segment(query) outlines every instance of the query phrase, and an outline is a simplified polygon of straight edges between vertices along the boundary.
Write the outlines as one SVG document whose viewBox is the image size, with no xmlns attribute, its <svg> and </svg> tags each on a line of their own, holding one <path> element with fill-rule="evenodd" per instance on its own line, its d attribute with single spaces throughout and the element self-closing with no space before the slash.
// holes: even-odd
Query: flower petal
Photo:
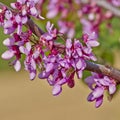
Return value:
<svg viewBox="0 0 120 120">
<path fill-rule="evenodd" d="M 85 83 L 89 86 L 90 89 L 93 89 L 92 85 L 95 83 L 94 78 L 93 76 L 90 76 L 85 79 Z"/>
<path fill-rule="evenodd" d="M 14 44 L 15 40 L 12 38 L 8 38 L 4 40 L 3 43 L 5 46 L 10 46 Z"/>
<path fill-rule="evenodd" d="M 87 45 L 91 45 L 89 46 L 94 47 L 99 46 L 99 42 L 98 42 L 94 40 L 91 40 L 87 42 Z"/>
<path fill-rule="evenodd" d="M 82 75 L 83 71 L 82 70 L 78 70 L 80 71 L 77 71 L 77 75 L 78 79 L 81 79 L 83 74 Z"/>
<path fill-rule="evenodd" d="M 4 34 L 10 34 L 14 32 L 15 30 L 15 28 L 13 27 L 9 28 L 5 28 L 4 30 Z"/>
<path fill-rule="evenodd" d="M 58 14 L 58 10 L 52 9 L 54 10 L 50 10 L 47 14 L 47 18 L 53 18 Z"/>
<path fill-rule="evenodd" d="M 14 56 L 14 52 L 12 50 L 8 50 L 4 52 L 1 57 L 2 57 L 2 58 L 7 60 L 12 58 Z"/>
<path fill-rule="evenodd" d="M 46 66 L 46 72 L 51 72 L 52 69 L 53 71 L 54 65 L 53 63 L 52 63 L 48 63 Z"/>
<path fill-rule="evenodd" d="M 30 14 L 34 16 L 38 15 L 37 14 L 37 11 L 35 7 L 32 7 L 30 10 Z"/>
<path fill-rule="evenodd" d="M 31 59 L 31 65 L 34 70 L 36 69 L 36 63 L 34 59 Z"/>
<path fill-rule="evenodd" d="M 25 4 L 26 0 L 17 0 L 17 2 L 19 2 L 21 4 Z"/>
<path fill-rule="evenodd" d="M 30 72 L 30 80 L 34 80 L 34 79 L 36 76 L 36 70 L 34 70 Z"/>
<path fill-rule="evenodd" d="M 41 79 L 49 78 L 47 77 L 51 74 L 49 73 L 48 73 L 44 71 L 42 72 L 37 76 Z"/>
<path fill-rule="evenodd" d="M 29 52 L 31 50 L 31 46 L 30 42 L 27 42 L 26 44 L 26 48 Z"/>
<path fill-rule="evenodd" d="M 21 64 L 19 60 L 17 60 L 14 65 L 14 69 L 18 72 L 21 68 Z"/>
<path fill-rule="evenodd" d="M 13 27 L 13 21 L 9 20 L 7 22 L 7 19 L 4 23 L 4 28 L 9 28 Z"/>
<path fill-rule="evenodd" d="M 25 15 L 23 18 L 22 16 L 22 22 L 23 24 L 27 23 L 28 19 Z"/>
<path fill-rule="evenodd" d="M 55 85 L 53 88 L 52 93 L 54 96 L 59 95 L 61 93 L 62 89 L 63 88 L 59 85 Z"/>
<path fill-rule="evenodd" d="M 61 85 L 65 84 L 67 80 L 64 78 L 62 79 L 61 80 L 57 82 L 57 84 Z"/>
<path fill-rule="evenodd" d="M 92 92 L 88 95 L 87 99 L 90 103 L 91 102 L 95 100 L 95 98 L 93 98 L 93 96 Z"/>
<path fill-rule="evenodd" d="M 12 3 L 10 4 L 13 9 L 17 9 L 16 4 L 17 3 Z"/>
<path fill-rule="evenodd" d="M 104 91 L 104 89 L 100 87 L 98 87 L 94 89 L 93 93 L 92 93 L 94 98 L 98 98 L 102 96 Z"/>
<path fill-rule="evenodd" d="M 78 70 L 82 68 L 83 64 L 81 63 L 83 63 L 81 59 L 80 58 L 76 64 L 76 66 Z"/>
<path fill-rule="evenodd" d="M 69 49 L 72 47 L 72 40 L 71 39 L 67 39 L 66 42 L 66 48 Z"/>
<path fill-rule="evenodd" d="M 110 94 L 114 94 L 116 90 L 116 85 L 114 84 L 110 84 L 109 87 L 109 92 Z"/>
<path fill-rule="evenodd" d="M 95 107 L 97 108 L 100 107 L 103 102 L 103 96 L 102 96 L 96 99 Z"/>
<path fill-rule="evenodd" d="M 75 34 L 75 31 L 72 27 L 68 32 L 68 36 L 67 34 L 68 38 L 73 38 Z"/>
</svg>

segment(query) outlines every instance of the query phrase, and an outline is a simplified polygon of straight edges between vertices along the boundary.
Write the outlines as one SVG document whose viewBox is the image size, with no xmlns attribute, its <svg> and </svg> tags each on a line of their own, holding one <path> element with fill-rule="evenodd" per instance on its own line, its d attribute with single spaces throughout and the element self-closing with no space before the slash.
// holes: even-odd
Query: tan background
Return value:
<svg viewBox="0 0 120 120">
<path fill-rule="evenodd" d="M 120 95 L 117 95 L 111 103 L 109 102 L 105 99 L 103 105 L 98 109 L 94 108 L 94 103 L 91 103 L 87 102 L 86 98 L 88 94 L 90 91 L 82 82 L 78 82 L 78 80 L 76 80 L 76 86 L 72 89 L 71 89 L 66 86 L 63 89 L 63 91 L 61 95 L 57 97 L 53 97 L 51 94 L 51 86 L 50 88 L 46 81 L 37 79 L 33 80 L 35 81 L 30 81 L 28 78 L 28 74 L 25 72 L 15 73 L 17 72 L 8 72 L 0 71 L 0 120 L 83 120 L 114 120 L 120 120 L 120 107 L 119 109 L 120 103 Z"/>
</svg>

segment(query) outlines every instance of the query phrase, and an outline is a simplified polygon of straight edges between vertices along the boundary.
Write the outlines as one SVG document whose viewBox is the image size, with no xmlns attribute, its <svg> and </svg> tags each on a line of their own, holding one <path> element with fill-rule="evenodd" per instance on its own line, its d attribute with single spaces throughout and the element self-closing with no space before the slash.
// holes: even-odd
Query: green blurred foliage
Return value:
<svg viewBox="0 0 120 120">
<path fill-rule="evenodd" d="M 9 6 L 10 6 L 11 1 L 12 2 L 15 2 L 17 0 L 0 0 L 0 2 L 1 2 L 6 5 Z"/>
<path fill-rule="evenodd" d="M 100 28 L 100 34 L 99 39 L 100 45 L 97 49 L 96 47 L 96 51 L 95 51 L 98 57 L 98 54 L 101 59 L 102 59 L 103 63 L 112 64 L 114 63 L 114 52 L 117 48 L 118 53 L 120 50 L 120 23 L 118 18 L 114 18 L 111 20 L 111 24 L 112 28 L 108 28 L 106 27 L 106 23 L 103 23 Z"/>
</svg>

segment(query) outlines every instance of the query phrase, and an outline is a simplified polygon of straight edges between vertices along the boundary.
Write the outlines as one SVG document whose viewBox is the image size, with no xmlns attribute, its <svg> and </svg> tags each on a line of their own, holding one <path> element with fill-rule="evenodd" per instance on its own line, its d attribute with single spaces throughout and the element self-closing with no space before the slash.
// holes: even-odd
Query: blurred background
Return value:
<svg viewBox="0 0 120 120">
<path fill-rule="evenodd" d="M 66 86 L 63 87 L 63 93 L 56 97 L 52 96 L 51 92 L 52 88 L 50 87 L 46 81 L 37 78 L 33 81 L 30 81 L 29 78 L 28 74 L 24 69 L 24 68 L 19 72 L 18 73 L 13 70 L 13 68 L 8 65 L 8 61 L 2 60 L 0 57 L 0 120 L 55 120 L 77 120 L 81 119 L 88 120 L 99 120 L 103 119 L 114 120 L 119 120 L 120 118 L 120 112 L 119 108 L 120 100 L 120 92 L 118 92 L 118 93 L 110 103 L 105 96 L 104 101 L 104 102 L 102 106 L 101 107 L 97 109 L 94 107 L 94 103 L 90 103 L 86 101 L 87 96 L 90 92 L 90 91 L 86 85 L 81 81 L 76 79 L 76 83 L 75 88 L 71 89 Z M 119 63 L 120 57 L 120 24 L 119 19 L 116 18 L 111 21 L 113 26 L 114 32 L 113 31 L 110 35 L 107 29 L 105 29 L 104 23 L 101 27 L 100 39 L 101 45 L 101 46 L 95 49 L 96 56 L 99 56 L 100 61 L 104 62 L 104 63 L 112 65 L 115 67 L 120 69 L 120 61 Z M 0 29 L 0 55 L 4 52 L 6 48 L 2 45 L 2 41 L 8 36 L 4 36 L 3 31 L 4 30 Z M 1 0 L 0 1 L 8 5 L 12 1 L 16 1 L 14 0 L 9 0 L 9 2 L 8 2 Z"/>
</svg>

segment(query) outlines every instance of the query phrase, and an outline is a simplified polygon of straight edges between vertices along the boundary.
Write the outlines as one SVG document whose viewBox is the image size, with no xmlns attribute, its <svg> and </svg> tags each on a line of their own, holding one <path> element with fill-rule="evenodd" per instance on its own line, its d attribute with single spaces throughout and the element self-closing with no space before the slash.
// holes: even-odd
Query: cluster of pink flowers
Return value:
<svg viewBox="0 0 120 120">
<path fill-rule="evenodd" d="M 32 32 L 31 30 L 23 31 L 23 25 L 25 25 L 29 19 L 30 15 L 31 16 L 38 18 L 43 19 L 43 18 L 39 13 L 35 6 L 36 6 L 36 3 L 40 0 L 17 0 L 17 2 L 13 3 L 11 3 L 11 8 L 12 6 L 13 10 L 7 9 L 7 7 L 3 6 L 3 9 L 1 9 L 0 16 L 0 24 L 3 28 L 4 29 L 4 33 L 10 35 L 10 37 L 4 40 L 3 43 L 8 49 L 2 54 L 2 58 L 4 59 L 8 59 L 15 58 L 10 64 L 11 65 L 13 65 L 16 71 L 19 71 L 21 69 L 21 65 L 20 61 L 22 54 L 25 54 L 26 56 L 26 58 L 24 62 L 25 64 L 25 69 L 29 71 L 30 73 L 30 79 L 34 79 L 36 74 L 36 70 L 35 66 L 36 66 L 33 58 L 33 54 L 34 50 L 33 51 L 31 42 L 34 42 L 32 36 Z M 26 49 L 25 47 L 26 45 Z M 36 61 L 36 58 L 35 59 Z"/>
<path fill-rule="evenodd" d="M 28 41 L 29 43 L 30 35 L 31 37 L 31 32 L 29 31 L 25 31 L 27 32 L 22 32 L 21 35 L 19 35 L 16 33 L 12 34 L 11 37 L 4 40 L 3 43 L 8 49 L 9 50 L 7 50 L 2 54 L 2 58 L 8 60 L 14 57 L 15 55 L 15 60 L 11 62 L 11 66 L 12 64 L 17 72 L 18 71 L 21 69 L 20 58 L 21 60 L 21 55 L 20 48 L 26 44 Z"/>
<path fill-rule="evenodd" d="M 91 34 L 92 32 L 96 32 L 97 35 L 99 35 L 99 27 L 105 20 L 108 27 L 110 23 L 107 20 L 111 19 L 113 15 L 112 12 L 108 11 L 104 11 L 101 7 L 96 4 L 94 0 L 87 1 L 89 2 L 85 4 L 86 3 L 82 2 L 79 0 L 71 1 L 73 0 L 51 0 L 48 5 L 47 7 L 48 11 L 46 17 L 50 19 L 54 18 L 55 16 L 59 16 L 58 25 L 60 29 L 60 32 L 65 33 L 67 37 L 72 38 L 75 36 L 75 32 L 76 30 L 75 26 L 78 25 L 82 24 L 83 33 L 86 33 Z M 119 0 L 109 0 L 110 3 L 119 6 Z M 80 21 L 79 23 L 75 21 Z M 73 19 L 74 18 L 76 19 Z"/>
<path fill-rule="evenodd" d="M 111 4 L 117 7 L 120 7 L 120 0 L 107 0 L 112 3 Z"/>
<path fill-rule="evenodd" d="M 13 61 L 9 65 L 13 65 L 15 70 L 18 71 L 21 69 L 21 64 L 20 59 L 21 61 L 22 56 L 25 56 L 24 63 L 25 70 L 29 71 L 30 80 L 34 80 L 39 70 L 38 77 L 41 79 L 46 79 L 49 84 L 53 87 L 52 94 L 56 96 L 60 94 L 62 90 L 62 85 L 67 84 L 70 88 L 74 87 L 75 82 L 74 81 L 74 76 L 77 75 L 78 79 L 82 79 L 82 74 L 86 67 L 86 60 L 96 61 L 96 58 L 93 53 L 92 48 L 98 46 L 99 42 L 97 41 L 98 33 L 97 34 L 98 28 L 97 24 L 100 24 L 101 15 L 101 11 L 98 6 L 89 4 L 85 5 L 81 8 L 77 9 L 79 18 L 84 14 L 89 15 L 88 20 L 84 18 L 80 20 L 83 25 L 83 34 L 80 39 L 72 39 L 75 33 L 75 27 L 74 22 L 63 20 L 63 19 L 67 19 L 69 12 L 71 12 L 75 9 L 73 7 L 74 3 L 78 7 L 81 3 L 77 0 L 74 2 L 71 0 L 53 0 L 49 1 L 47 17 L 52 18 L 56 16 L 57 14 L 61 14 L 61 18 L 58 22 L 59 29 L 54 28 L 54 25 L 47 21 L 46 28 L 46 32 L 42 34 L 39 38 L 30 30 L 23 31 L 23 25 L 26 25 L 30 18 L 30 16 L 40 19 L 44 19 L 40 14 L 42 10 L 37 10 L 43 7 L 38 8 L 38 4 L 41 5 L 44 3 L 44 0 L 17 0 L 17 2 L 10 4 L 13 10 L 9 10 L 7 7 L 3 7 L 0 12 L 0 26 L 4 28 L 4 33 L 9 35 L 10 37 L 4 40 L 3 43 L 8 49 L 2 54 L 2 58 L 8 60 L 12 59 Z M 96 107 L 99 107 L 101 105 L 103 98 L 103 94 L 104 90 L 108 89 L 110 94 L 114 94 L 116 86 L 114 80 L 106 76 L 95 74 L 93 76 L 86 79 L 88 86 L 94 91 L 88 96 L 88 101 L 92 101 L 96 100 Z M 67 33 L 67 38 L 63 36 Z M 95 87 L 91 86 L 95 83 Z M 96 16 L 96 18 L 93 17 Z"/>
<path fill-rule="evenodd" d="M 11 7 L 14 9 L 19 10 L 20 14 L 18 14 L 22 16 L 21 17 L 27 16 L 26 17 L 29 15 L 31 15 L 37 18 L 42 18 L 39 14 L 38 9 L 37 11 L 36 4 L 40 1 L 38 0 L 17 0 L 17 2 L 13 3 L 11 3 Z"/>
<path fill-rule="evenodd" d="M 95 106 L 96 107 L 98 108 L 102 103 L 103 101 L 104 91 L 107 90 L 110 95 L 114 94 L 116 90 L 116 84 L 114 80 L 114 79 L 111 78 L 107 76 L 101 75 L 103 74 L 92 73 L 92 76 L 89 76 L 89 77 L 85 79 L 85 81 L 88 85 L 89 87 L 92 91 L 88 96 L 88 101 L 93 102 L 91 101 L 96 101 Z"/>
<path fill-rule="evenodd" d="M 43 17 L 39 15 L 39 13 L 35 7 L 35 4 L 39 1 L 37 0 L 17 0 L 17 2 L 15 3 L 11 3 L 11 5 L 13 9 L 17 9 L 19 12 L 20 13 L 14 12 L 14 13 L 10 10 L 9 10 L 5 7 L 4 6 L 0 13 L 1 18 L 0 21 L 1 25 L 4 29 L 4 33 L 7 34 L 11 34 L 15 32 L 17 32 L 17 34 L 20 35 L 22 31 L 22 26 L 26 24 L 29 18 L 27 17 L 30 15 L 37 18 L 42 18 L 43 20 Z M 16 30 L 17 28 L 17 31 Z"/>
<path fill-rule="evenodd" d="M 94 32 L 91 36 L 87 34 L 84 34 L 81 40 L 86 45 L 84 45 L 78 40 L 74 39 L 74 41 L 71 40 L 73 39 L 66 39 L 66 45 L 64 49 L 65 54 L 61 54 L 61 53 L 58 48 L 57 50 L 54 46 L 55 43 L 54 42 L 59 33 L 56 35 L 57 31 L 56 29 L 52 29 L 52 25 L 48 22 L 47 26 L 47 30 L 48 32 L 43 34 L 40 38 L 41 43 L 47 47 L 43 50 L 48 52 L 50 52 L 48 56 L 46 56 L 45 52 L 43 52 L 42 56 L 43 62 L 43 66 L 44 70 L 40 72 L 39 77 L 40 79 L 44 79 L 46 78 L 48 82 L 52 87 L 53 85 L 53 95 L 57 95 L 61 93 L 62 89 L 62 85 L 67 83 L 69 87 L 73 87 L 74 85 L 74 80 L 75 72 L 80 80 L 82 78 L 82 74 L 86 66 L 85 60 L 93 60 L 95 61 L 96 59 L 92 52 L 92 47 L 95 47 L 99 45 L 99 44 L 96 40 L 96 36 Z M 94 44 L 91 43 L 94 42 Z"/>
</svg>

